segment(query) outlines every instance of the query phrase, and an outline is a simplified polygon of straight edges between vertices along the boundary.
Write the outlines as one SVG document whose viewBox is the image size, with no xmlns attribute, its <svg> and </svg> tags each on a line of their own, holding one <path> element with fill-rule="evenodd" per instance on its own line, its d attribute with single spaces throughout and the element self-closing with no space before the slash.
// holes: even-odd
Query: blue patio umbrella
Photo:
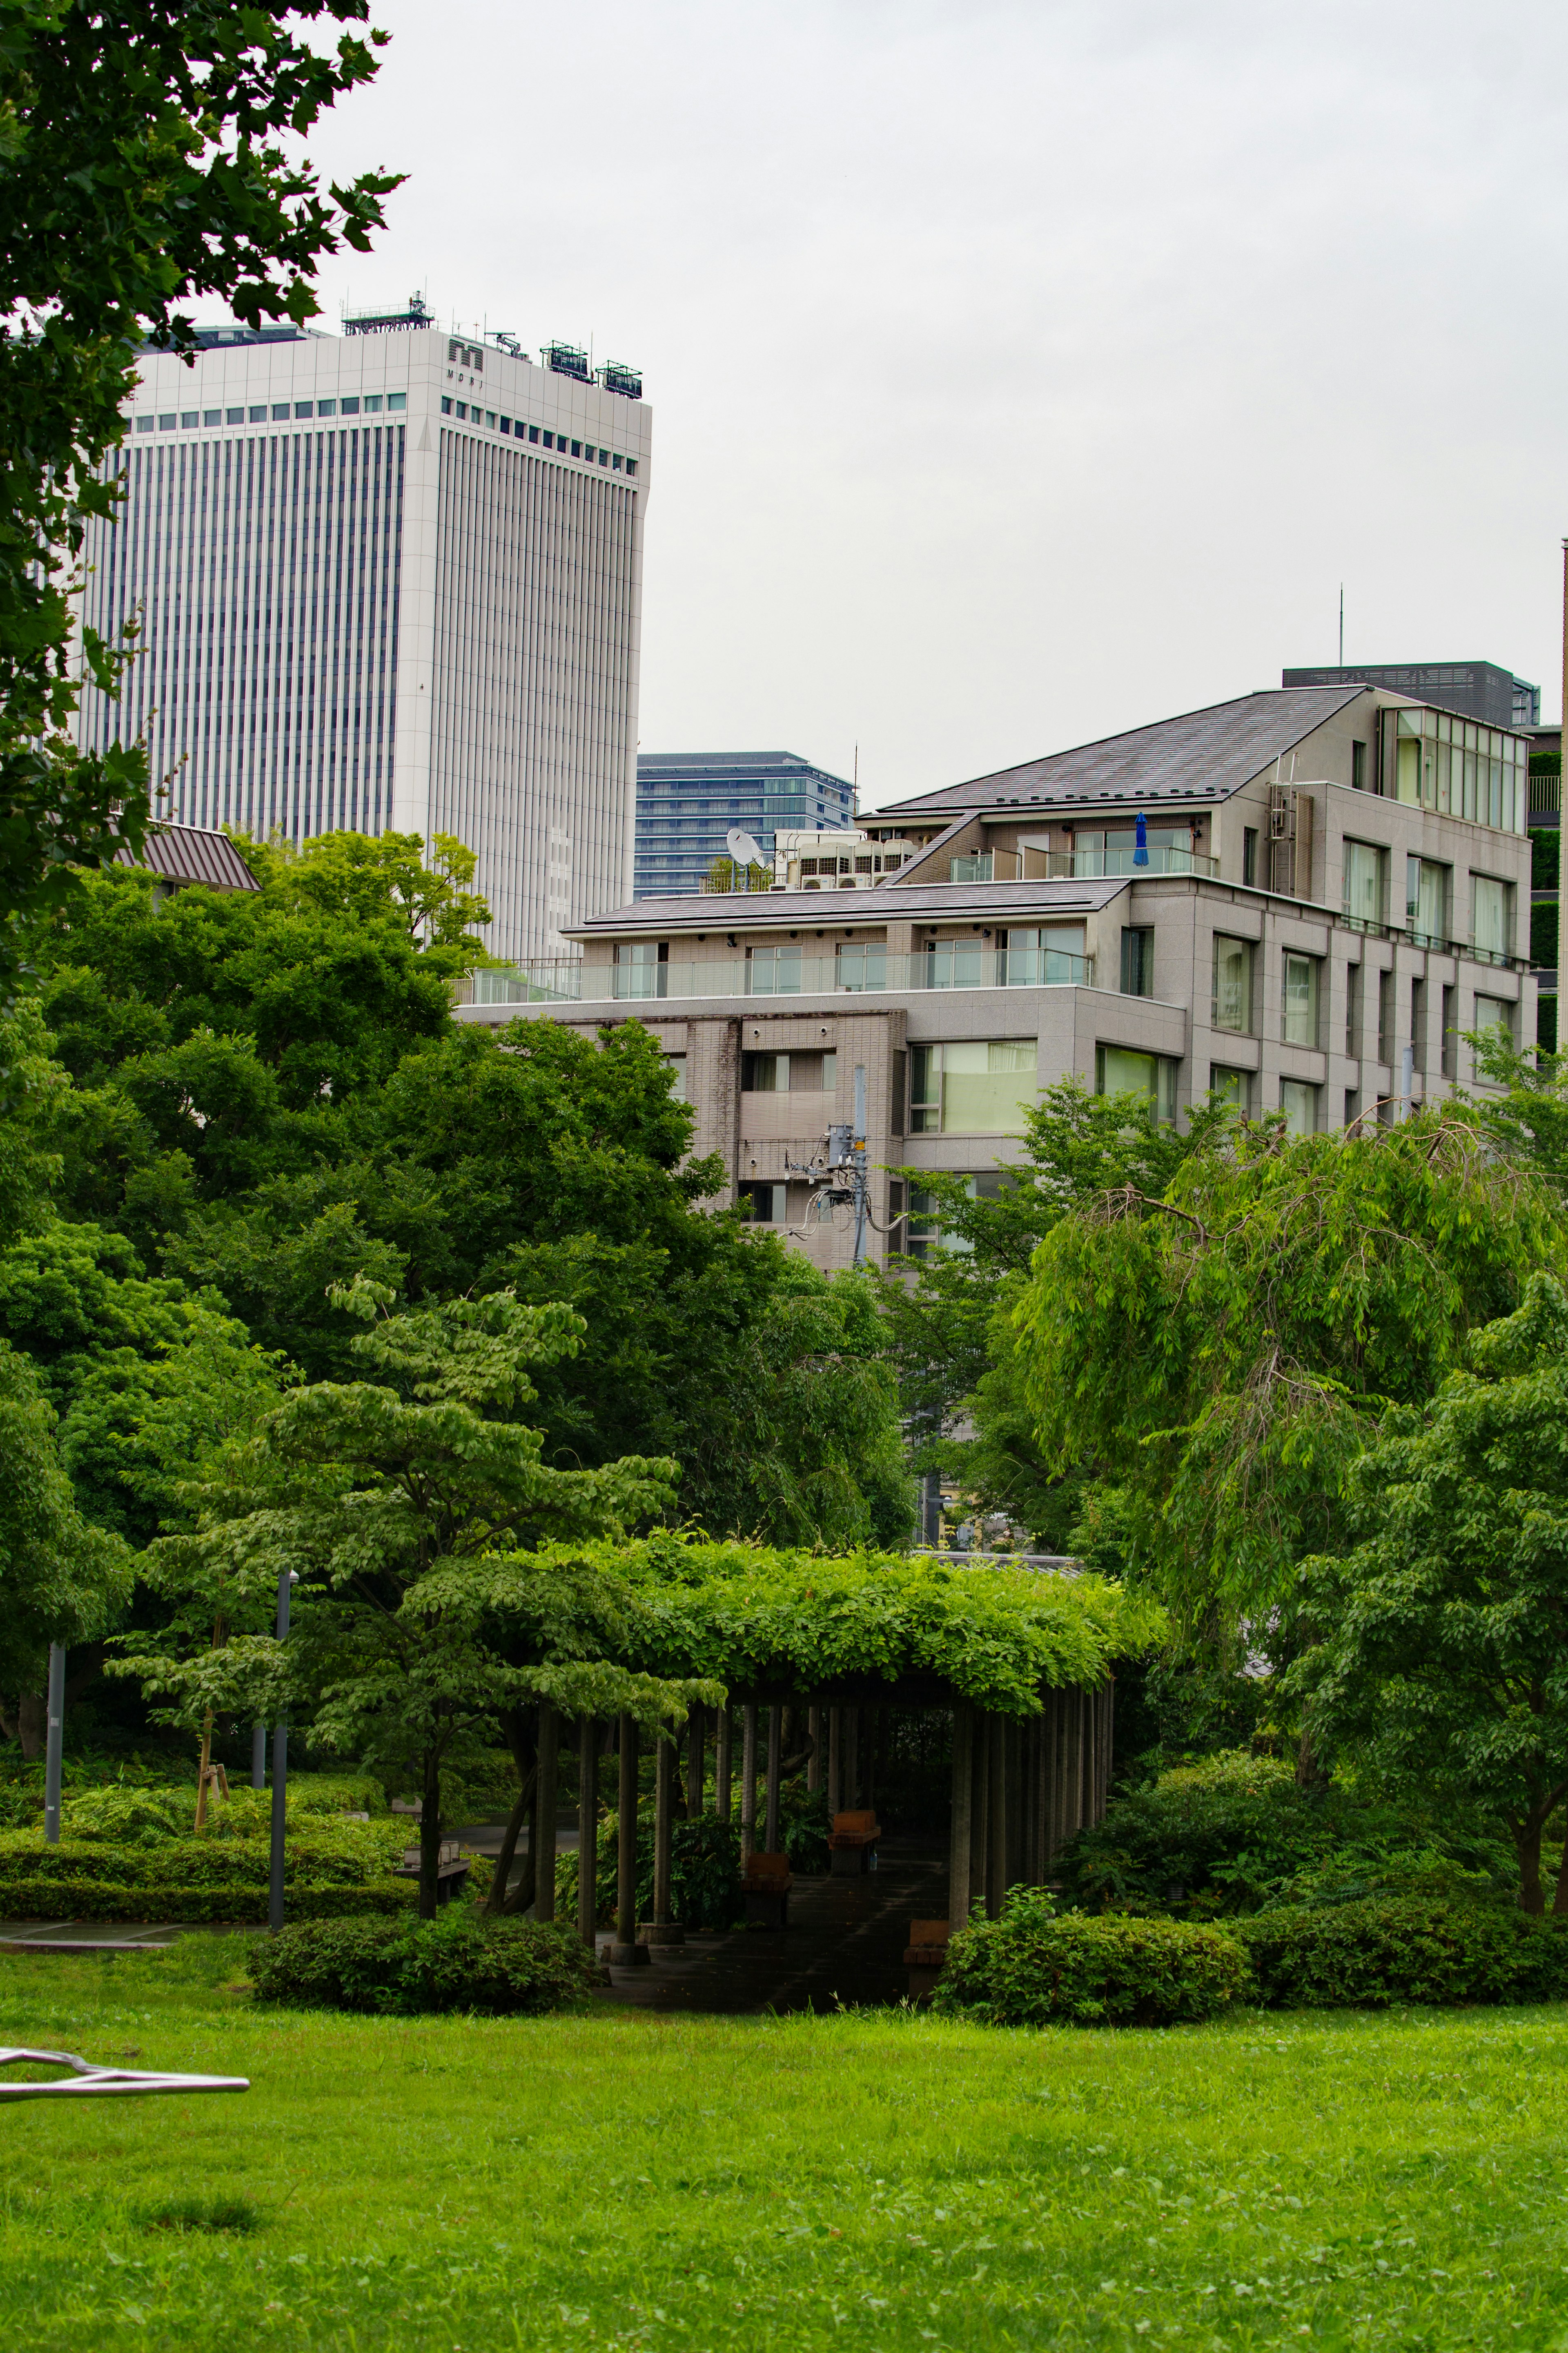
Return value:
<svg viewBox="0 0 1568 2353">
<path fill-rule="evenodd" d="M 1133 862 L 1135 866 L 1146 866 L 1150 862 L 1147 841 L 1147 824 L 1145 813 L 1138 812 L 1136 818 L 1136 841 Z"/>
</svg>

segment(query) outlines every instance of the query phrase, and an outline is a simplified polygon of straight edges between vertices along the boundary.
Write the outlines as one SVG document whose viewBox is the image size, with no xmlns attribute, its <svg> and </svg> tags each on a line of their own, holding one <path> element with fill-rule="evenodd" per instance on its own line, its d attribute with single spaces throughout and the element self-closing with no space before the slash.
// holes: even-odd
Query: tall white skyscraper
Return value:
<svg viewBox="0 0 1568 2353">
<path fill-rule="evenodd" d="M 554 954 L 564 926 L 631 897 L 644 507 L 649 490 L 651 418 L 636 373 L 550 345 L 537 365 L 510 339 L 449 334 L 413 306 L 406 314 L 346 321 L 342 336 L 207 329 L 195 364 L 146 353 L 121 453 L 127 496 L 114 522 L 89 531 L 84 617 L 108 638 L 139 614 L 142 646 L 119 707 L 88 691 L 79 724 L 85 745 L 146 729 L 156 776 L 174 771 L 166 813 L 187 822 L 299 839 L 339 828 L 455 834 L 479 853 L 478 881 L 495 912 L 489 944 L 508 958 Z"/>
</svg>

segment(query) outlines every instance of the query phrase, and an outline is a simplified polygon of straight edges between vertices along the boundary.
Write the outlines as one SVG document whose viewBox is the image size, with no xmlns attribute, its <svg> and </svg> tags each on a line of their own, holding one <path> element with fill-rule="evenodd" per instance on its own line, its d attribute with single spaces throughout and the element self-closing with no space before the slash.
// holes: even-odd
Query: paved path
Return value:
<svg viewBox="0 0 1568 2353">
<path fill-rule="evenodd" d="M 883 1850 L 880 1868 L 859 1878 L 797 1879 L 790 1901 L 790 1928 L 779 1933 L 747 1930 L 689 1938 L 681 1947 L 658 1947 L 648 1967 L 611 1970 L 612 1989 L 601 1999 L 665 2012 L 754 2013 L 891 2004 L 907 1995 L 907 1976 L 902 1958 L 911 1918 L 935 1916 L 945 1906 L 945 1863 Z"/>
<path fill-rule="evenodd" d="M 36 1921 L 0 1921 L 0 1951 L 31 1950 L 56 1953 L 106 1953 L 167 1950 L 181 1936 L 196 1932 L 184 1926 L 80 1920 Z"/>
</svg>

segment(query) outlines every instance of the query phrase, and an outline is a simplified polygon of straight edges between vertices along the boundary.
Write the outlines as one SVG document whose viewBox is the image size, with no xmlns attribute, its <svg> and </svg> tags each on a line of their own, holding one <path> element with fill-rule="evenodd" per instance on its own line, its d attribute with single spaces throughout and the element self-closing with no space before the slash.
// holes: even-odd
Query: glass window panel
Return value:
<svg viewBox="0 0 1568 2353">
<path fill-rule="evenodd" d="M 837 950 L 837 987 L 855 994 L 887 988 L 888 982 L 886 944 L 882 943 L 841 944 Z"/>
<path fill-rule="evenodd" d="M 686 1102 L 686 1069 L 687 1058 L 683 1053 L 665 1057 L 670 1074 L 670 1095 L 672 1100 L 682 1103 Z"/>
<path fill-rule="evenodd" d="M 1408 856 L 1406 862 L 1406 918 L 1414 934 L 1426 945 L 1447 942 L 1447 869 L 1436 862 Z"/>
<path fill-rule="evenodd" d="M 1214 943 L 1213 1002 L 1213 1028 L 1243 1034 L 1251 1031 L 1251 997 L 1252 943 L 1217 934 Z"/>
<path fill-rule="evenodd" d="M 1509 896 L 1509 886 L 1500 880 L 1481 876 L 1473 877 L 1473 944 L 1479 954 L 1506 957 L 1511 951 Z"/>
<path fill-rule="evenodd" d="M 1288 952 L 1284 956 L 1283 1038 L 1287 1043 L 1313 1047 L 1317 1044 L 1318 961 L 1310 956 Z"/>
<path fill-rule="evenodd" d="M 950 1041 L 942 1046 L 942 1125 L 943 1132 L 975 1133 L 1020 1132 L 1023 1112 L 1037 1100 L 1037 1046 L 1033 1039 L 1012 1041 Z"/>
<path fill-rule="evenodd" d="M 800 992 L 802 982 L 801 969 L 802 953 L 798 945 L 783 944 L 776 946 L 750 948 L 747 952 L 747 983 L 749 992 L 756 994 L 792 994 Z"/>
<path fill-rule="evenodd" d="M 912 1133 L 937 1132 L 941 1125 L 941 1049 L 929 1045 L 913 1045 L 910 1050 L 910 1124 Z"/>
<path fill-rule="evenodd" d="M 1281 1109 L 1284 1113 L 1288 1132 L 1292 1134 L 1308 1134 L 1315 1132 L 1317 1125 L 1317 1104 L 1318 1090 L 1315 1085 L 1300 1081 L 1285 1080 L 1281 1082 Z"/>
<path fill-rule="evenodd" d="M 1386 863 L 1384 851 L 1377 846 L 1346 839 L 1343 845 L 1343 911 L 1347 919 L 1358 924 L 1377 925 L 1386 921 L 1385 891 Z"/>
<path fill-rule="evenodd" d="M 1237 1068 L 1215 1065 L 1211 1067 L 1210 1092 L 1217 1100 L 1230 1106 L 1245 1118 L 1250 1111 L 1251 1073 Z"/>
</svg>

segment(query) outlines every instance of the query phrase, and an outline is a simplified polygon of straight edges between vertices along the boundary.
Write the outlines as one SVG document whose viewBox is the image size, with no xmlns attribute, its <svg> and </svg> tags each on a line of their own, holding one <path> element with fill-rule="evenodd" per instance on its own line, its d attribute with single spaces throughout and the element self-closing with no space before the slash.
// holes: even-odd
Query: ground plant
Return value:
<svg viewBox="0 0 1568 2353">
<path fill-rule="evenodd" d="M 163 1957 L 109 1962 L 0 1957 L 0 2035 L 128 2062 L 249 2074 L 253 2089 L 236 2100 L 30 2105 L 5 2110 L 6 2194 L 0 2214 L 0 2326 L 37 2353 L 183 2353 L 258 2345 L 285 2353 L 474 2353 L 474 2348 L 833 2353 L 1010 2353 L 1018 2347 L 1294 2348 L 1554 2349 L 1568 2330 L 1561 2220 L 1568 2123 L 1568 2013 L 1560 2008 L 1276 2014 L 1238 2007 L 1210 2025 L 1148 2031 L 1003 2030 L 895 2011 L 794 2018 L 662 2018 L 611 2007 L 548 2019 L 380 2018 L 258 2006 L 242 1984 L 244 1939 L 200 1936 Z"/>
</svg>

